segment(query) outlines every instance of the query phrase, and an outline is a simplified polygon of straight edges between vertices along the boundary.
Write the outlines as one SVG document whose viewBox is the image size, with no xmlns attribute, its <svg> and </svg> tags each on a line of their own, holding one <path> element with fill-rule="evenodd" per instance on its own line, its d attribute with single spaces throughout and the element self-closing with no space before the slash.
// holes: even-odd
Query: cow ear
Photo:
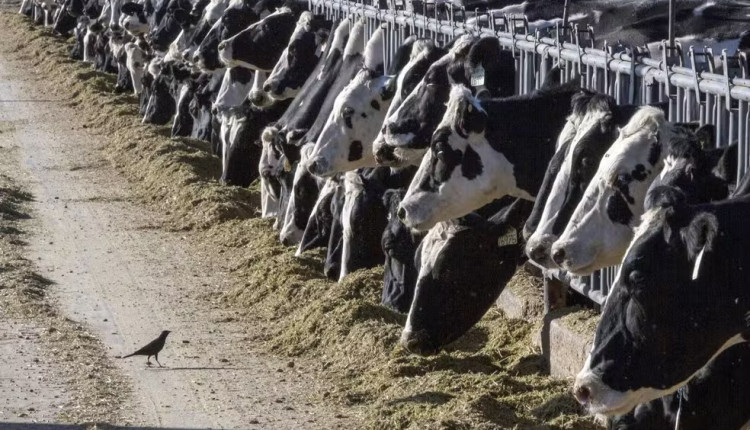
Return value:
<svg viewBox="0 0 750 430">
<path fill-rule="evenodd" d="M 711 251 L 713 243 L 718 232 L 718 221 L 715 215 L 708 212 L 701 212 L 694 216 L 688 225 L 682 231 L 682 236 L 687 248 L 689 258 L 693 260 L 705 251 Z"/>
<path fill-rule="evenodd" d="M 716 147 L 715 134 L 716 136 L 716 129 L 714 125 L 708 124 L 698 128 L 695 133 L 699 140 L 701 148 L 704 150 L 712 149 Z"/>
</svg>

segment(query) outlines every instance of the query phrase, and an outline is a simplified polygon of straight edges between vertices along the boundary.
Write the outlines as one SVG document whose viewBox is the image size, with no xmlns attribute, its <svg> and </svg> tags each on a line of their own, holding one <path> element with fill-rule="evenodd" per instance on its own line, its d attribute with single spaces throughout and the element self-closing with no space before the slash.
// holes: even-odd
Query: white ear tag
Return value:
<svg viewBox="0 0 750 430">
<path fill-rule="evenodd" d="M 699 253 L 695 261 L 695 263 L 692 274 L 692 280 L 696 280 L 699 276 L 699 272 L 702 260 L 706 247 L 704 244 L 704 246 Z"/>
<path fill-rule="evenodd" d="M 480 63 L 474 71 L 471 76 L 470 81 L 471 86 L 476 87 L 483 86 L 485 82 L 485 70 Z"/>
</svg>

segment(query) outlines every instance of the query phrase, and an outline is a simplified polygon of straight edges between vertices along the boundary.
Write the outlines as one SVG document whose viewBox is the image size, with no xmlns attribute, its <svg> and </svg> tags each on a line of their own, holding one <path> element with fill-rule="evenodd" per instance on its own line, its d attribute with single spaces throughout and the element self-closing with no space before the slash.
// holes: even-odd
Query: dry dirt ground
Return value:
<svg viewBox="0 0 750 430">
<path fill-rule="evenodd" d="M 102 351 L 125 382 L 119 386 L 119 411 L 110 415 L 118 424 L 172 428 L 330 428 L 347 422 L 335 410 L 310 402 L 310 394 L 322 389 L 302 365 L 254 351 L 242 324 L 233 321 L 232 313 L 204 299 L 205 292 L 225 290 L 227 275 L 220 256 L 202 255 L 186 242 L 185 233 L 170 233 L 154 227 L 161 223 L 160 215 L 139 203 L 126 179 L 116 173 L 97 149 L 102 142 L 92 137 L 72 116 L 74 112 L 44 94 L 22 69 L 0 56 L 0 170 L 32 197 L 25 205 L 33 219 L 24 222 L 25 255 L 52 284 L 46 296 L 63 316 L 81 325 L 102 342 Z M 73 390 L 57 368 L 54 351 L 44 351 L 49 345 L 38 339 L 41 328 L 34 318 L 18 317 L 0 323 L 0 429 L 33 429 L 10 422 L 53 422 L 64 408 L 75 407 L 68 393 Z M 117 359 L 149 341 L 165 328 L 173 331 L 160 358 L 164 368 L 146 366 L 144 357 Z"/>
</svg>

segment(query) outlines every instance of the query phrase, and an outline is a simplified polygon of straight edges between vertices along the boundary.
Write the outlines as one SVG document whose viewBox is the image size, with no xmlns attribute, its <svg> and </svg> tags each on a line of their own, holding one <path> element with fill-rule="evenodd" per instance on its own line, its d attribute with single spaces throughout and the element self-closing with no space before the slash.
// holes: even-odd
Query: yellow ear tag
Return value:
<svg viewBox="0 0 750 430">
<path fill-rule="evenodd" d="M 286 172 L 290 172 L 292 168 L 291 164 L 290 164 L 288 159 L 285 158 L 284 161 L 284 169 Z"/>
</svg>

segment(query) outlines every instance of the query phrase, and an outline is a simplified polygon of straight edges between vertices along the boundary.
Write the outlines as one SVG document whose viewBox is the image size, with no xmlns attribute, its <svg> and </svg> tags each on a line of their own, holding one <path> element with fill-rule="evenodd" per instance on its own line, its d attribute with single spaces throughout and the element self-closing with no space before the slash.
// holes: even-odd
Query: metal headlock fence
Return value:
<svg viewBox="0 0 750 430">
<path fill-rule="evenodd" d="M 582 87 L 612 96 L 618 104 L 669 103 L 668 119 L 674 122 L 696 122 L 715 125 L 717 147 L 738 143 L 737 179 L 741 178 L 750 164 L 750 78 L 747 55 L 723 52 L 714 54 L 710 48 L 689 46 L 685 51 L 679 43 L 660 42 L 660 58 L 649 58 L 649 50 L 605 41 L 597 47 L 594 28 L 571 25 L 564 28 L 559 25 L 530 34 L 528 21 L 523 17 L 502 15 L 495 12 L 454 8 L 448 3 L 440 4 L 415 1 L 407 4 L 405 0 L 385 0 L 372 4 L 342 0 L 309 0 L 310 9 L 332 18 L 355 16 L 365 18 L 368 36 L 382 25 L 385 30 L 384 56 L 387 68 L 397 49 L 410 34 L 432 39 L 442 45 L 463 34 L 498 37 L 502 47 L 514 53 L 516 72 L 515 94 L 524 94 L 540 88 L 553 64 L 562 66 L 561 80 L 568 81 L 578 75 Z M 586 277 L 570 276 L 562 270 L 545 273 L 548 279 L 554 278 L 601 305 L 606 297 L 617 273 L 617 267 L 608 267 Z M 555 294 L 545 291 L 546 308 L 554 308 Z"/>
</svg>

